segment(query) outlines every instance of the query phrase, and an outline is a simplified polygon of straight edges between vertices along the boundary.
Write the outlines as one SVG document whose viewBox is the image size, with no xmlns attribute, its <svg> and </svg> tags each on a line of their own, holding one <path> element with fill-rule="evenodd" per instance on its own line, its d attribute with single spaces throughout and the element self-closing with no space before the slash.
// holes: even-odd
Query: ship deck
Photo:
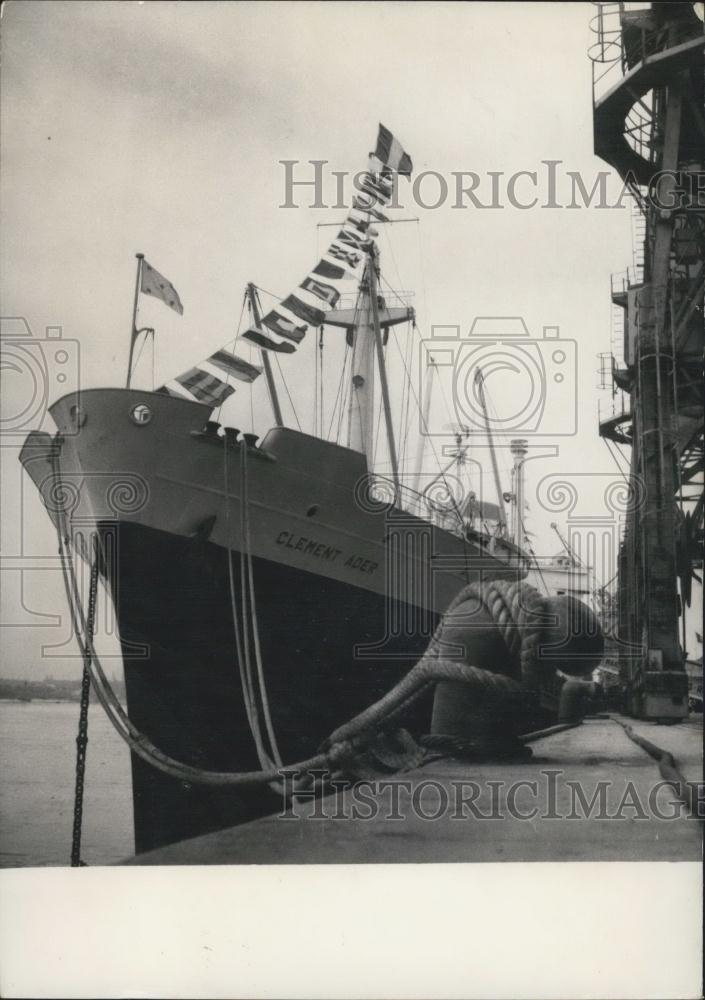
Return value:
<svg viewBox="0 0 705 1000">
<path fill-rule="evenodd" d="M 528 761 L 475 764 L 448 757 L 433 759 L 413 770 L 383 776 L 316 801 L 299 801 L 288 811 L 141 854 L 125 863 L 141 865 L 190 865 L 570 861 L 700 861 L 702 845 L 702 822 L 690 815 L 660 773 L 657 761 L 629 737 L 619 720 L 629 725 L 634 733 L 672 755 L 685 781 L 702 786 L 702 717 L 694 716 L 678 725 L 666 726 L 616 716 L 587 718 L 581 725 L 546 735 L 532 743 L 533 755 Z"/>
</svg>

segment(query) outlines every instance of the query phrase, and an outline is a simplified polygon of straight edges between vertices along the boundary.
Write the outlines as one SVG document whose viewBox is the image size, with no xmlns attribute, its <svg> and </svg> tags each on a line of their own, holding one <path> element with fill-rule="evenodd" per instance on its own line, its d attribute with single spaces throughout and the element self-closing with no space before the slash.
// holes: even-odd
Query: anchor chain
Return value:
<svg viewBox="0 0 705 1000">
<path fill-rule="evenodd" d="M 82 826 L 85 772 L 88 738 L 88 713 L 90 697 L 90 682 L 89 657 L 84 654 L 82 675 L 78 732 L 76 740 L 77 745 L 71 859 L 71 867 L 86 866 L 80 857 Z M 94 550 L 91 568 L 89 598 L 85 630 L 88 646 L 92 643 L 94 632 L 96 600 L 98 576 L 98 561 L 94 538 Z"/>
</svg>

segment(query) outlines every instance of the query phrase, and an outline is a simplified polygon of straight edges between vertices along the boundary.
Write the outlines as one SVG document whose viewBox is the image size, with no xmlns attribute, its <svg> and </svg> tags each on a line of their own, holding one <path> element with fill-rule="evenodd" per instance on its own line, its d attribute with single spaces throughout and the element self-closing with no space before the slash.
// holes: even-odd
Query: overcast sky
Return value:
<svg viewBox="0 0 705 1000">
<path fill-rule="evenodd" d="M 597 353 L 610 350 L 609 275 L 631 263 L 630 209 L 515 208 L 506 199 L 506 178 L 520 170 L 537 171 L 539 201 L 546 198 L 544 159 L 558 160 L 558 197 L 569 201 L 568 171 L 580 171 L 589 190 L 604 164 L 592 155 L 590 4 L 324 3 L 6 3 L 2 11 L 2 315 L 25 317 L 38 339 L 49 324 L 79 343 L 82 387 L 124 385 L 137 250 L 174 283 L 185 306 L 182 318 L 155 302 L 144 304 L 139 322 L 156 326 L 156 385 L 190 367 L 234 336 L 247 281 L 286 296 L 314 265 L 332 232 L 316 225 L 342 218 L 343 212 L 311 209 L 304 190 L 299 209 L 285 209 L 283 159 L 301 159 L 301 177 L 312 176 L 307 160 L 327 159 L 329 170 L 363 170 L 380 120 L 393 130 L 413 158 L 415 171 L 436 170 L 452 183 L 453 171 L 473 171 L 481 176 L 480 198 L 490 199 L 490 172 L 500 172 L 501 209 L 453 208 L 453 197 L 433 211 L 413 204 L 407 192 L 401 217 L 418 217 L 419 223 L 387 227 L 380 240 L 383 270 L 391 286 L 414 290 L 418 325 L 424 337 L 433 325 L 459 325 L 467 333 L 475 316 L 521 316 L 536 339 L 544 326 L 560 326 L 561 338 L 577 342 L 577 435 L 541 441 L 557 453 L 529 467 L 529 524 L 542 555 L 560 547 L 547 525 L 564 515 L 544 512 L 533 494 L 546 475 L 576 475 L 585 515 L 600 514 L 605 483 L 620 476 L 597 431 Z M 63 628 L 26 628 L 42 621 L 36 614 L 66 616 L 58 572 L 4 573 L 4 622 L 21 626 L 5 631 L 4 674 L 36 676 L 42 644 L 56 641 Z M 5 556 L 55 555 L 54 531 L 17 462 L 17 446 L 39 416 L 17 436 L 3 440 L 3 549 Z M 282 364 L 303 427 L 310 429 L 313 337 Z M 222 420 L 244 428 L 250 420 L 250 394 L 242 389 L 224 408 Z M 562 431 L 570 396 L 548 393 L 547 428 Z M 11 417 L 27 389 L 20 376 L 7 373 L 4 396 Z M 263 433 L 271 422 L 261 379 L 254 389 L 255 430 Z M 499 377 L 487 387 L 500 407 L 516 389 Z M 49 670 L 78 675 L 79 662 L 44 658 Z M 143 356 L 136 382 L 151 387 L 151 366 Z M 330 342 L 328 377 L 334 393 L 336 345 Z M 394 394 L 401 392 L 400 368 L 389 359 Z M 613 177 L 608 190 L 615 201 L 622 186 Z M 428 201 L 436 195 L 431 182 L 423 191 Z M 519 197 L 530 198 L 530 190 L 518 184 Z M 438 400 L 434 420 L 445 422 Z"/>
</svg>

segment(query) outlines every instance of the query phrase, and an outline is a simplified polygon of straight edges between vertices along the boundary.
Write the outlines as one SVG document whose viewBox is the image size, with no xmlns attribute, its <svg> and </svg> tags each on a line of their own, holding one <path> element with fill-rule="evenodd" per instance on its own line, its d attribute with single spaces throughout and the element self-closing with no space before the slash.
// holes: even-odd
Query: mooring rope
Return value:
<svg viewBox="0 0 705 1000">
<path fill-rule="evenodd" d="M 162 772 L 189 783 L 228 786 L 248 786 L 268 784 L 281 779 L 282 771 L 337 770 L 362 750 L 413 703 L 439 681 L 458 681 L 500 693 L 505 697 L 522 697 L 538 680 L 541 674 L 538 651 L 543 605 L 540 595 L 526 584 L 497 581 L 469 584 L 457 595 L 439 624 L 427 652 L 408 674 L 381 699 L 338 728 L 324 741 L 321 751 L 312 757 L 282 767 L 250 772 L 228 772 L 210 771 L 180 762 L 161 751 L 132 723 L 111 687 L 97 655 L 81 602 L 63 505 L 57 504 L 57 530 L 63 575 L 74 631 L 96 695 L 116 731 L 136 755 Z M 438 637 L 444 621 L 464 602 L 471 598 L 477 600 L 487 608 L 498 626 L 510 653 L 517 656 L 521 665 L 522 681 L 442 657 Z M 62 439 L 57 433 L 51 455 L 56 495 L 60 495 L 62 485 L 59 458 Z"/>
<path fill-rule="evenodd" d="M 562 723 L 518 736 L 518 738 L 523 744 L 528 744 L 539 740 L 583 725 L 583 719 L 574 722 Z"/>
<path fill-rule="evenodd" d="M 263 668 L 252 561 L 249 510 L 248 444 L 245 440 L 241 445 L 241 494 L 240 498 L 241 512 L 241 562 L 243 558 L 247 576 L 247 587 L 245 587 L 245 573 L 242 574 L 242 588 L 243 620 L 246 612 L 246 592 L 249 599 L 250 619 L 256 665 L 259 695 L 271 753 L 271 763 L 281 767 L 282 762 L 275 734 L 272 720 Z M 251 677 L 251 666 L 249 660 L 249 651 L 246 645 L 247 669 Z"/>
<path fill-rule="evenodd" d="M 228 454 L 228 445 L 227 438 L 223 440 L 223 458 L 227 559 L 229 595 L 235 642 L 235 648 L 245 711 L 250 729 L 262 766 L 265 766 L 265 752 L 258 739 L 259 727 L 257 715 L 257 709 L 251 685 L 251 679 L 247 673 L 237 605 L 231 538 Z"/>
<path fill-rule="evenodd" d="M 697 783 L 688 782 L 680 771 L 672 754 L 635 732 L 633 727 L 612 715 L 608 716 L 623 729 L 628 737 L 658 763 L 659 771 L 664 780 L 672 784 L 677 798 L 685 804 L 691 816 L 701 819 L 705 818 L 702 800 L 698 798 Z M 702 797 L 702 784 L 699 792 Z"/>
</svg>

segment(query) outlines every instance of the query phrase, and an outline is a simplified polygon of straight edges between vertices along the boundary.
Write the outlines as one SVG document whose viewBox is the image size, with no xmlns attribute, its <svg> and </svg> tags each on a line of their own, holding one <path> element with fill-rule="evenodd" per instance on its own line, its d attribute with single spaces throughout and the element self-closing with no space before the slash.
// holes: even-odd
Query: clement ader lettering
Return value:
<svg viewBox="0 0 705 1000">
<path fill-rule="evenodd" d="M 304 554 L 329 561 L 334 562 L 344 555 L 343 551 L 335 547 L 304 536 L 298 536 L 284 530 L 279 533 L 276 540 L 277 544 Z M 344 565 L 352 569 L 356 569 L 363 573 L 372 574 L 378 567 L 378 563 L 364 558 L 358 555 L 350 555 L 344 560 Z"/>
</svg>

